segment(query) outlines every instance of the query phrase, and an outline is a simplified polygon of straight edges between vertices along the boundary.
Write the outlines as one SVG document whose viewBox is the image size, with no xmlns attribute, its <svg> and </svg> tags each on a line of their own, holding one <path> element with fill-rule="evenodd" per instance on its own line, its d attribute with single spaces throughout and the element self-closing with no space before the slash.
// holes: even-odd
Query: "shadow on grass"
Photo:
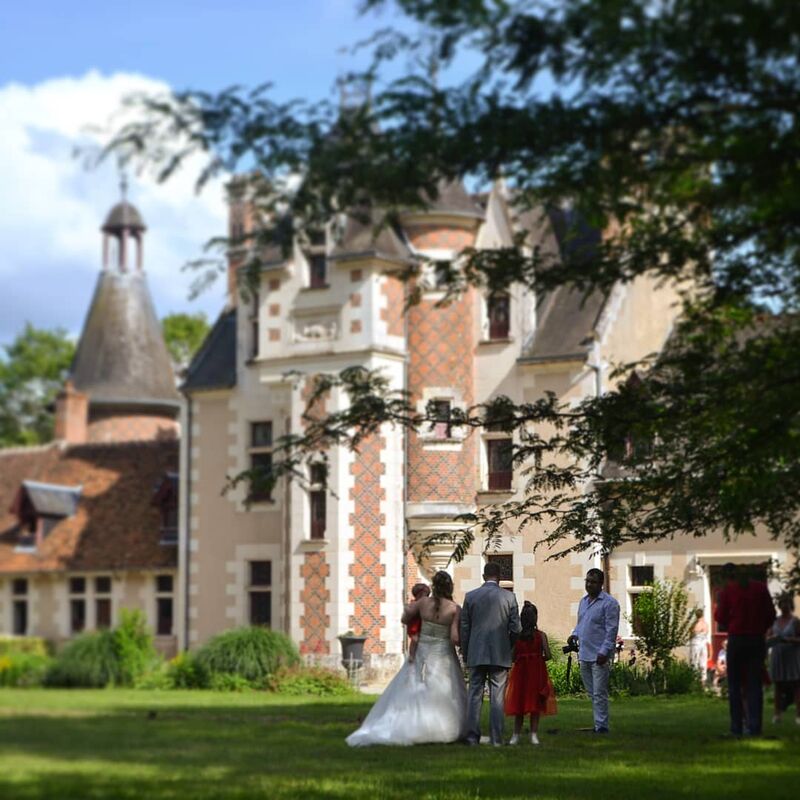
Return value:
<svg viewBox="0 0 800 800">
<path fill-rule="evenodd" d="M 564 700 L 559 717 L 542 721 L 542 747 L 495 748 L 433 745 L 410 748 L 348 748 L 344 740 L 368 711 L 374 698 L 258 703 L 258 698 L 233 701 L 220 694 L 203 697 L 156 695 L 118 703 L 113 692 L 86 696 L 92 705 L 82 717 L 74 695 L 63 709 L 46 707 L 16 708 L 0 716 L 0 797 L 27 800 L 46 798 L 194 798 L 367 798 L 586 798 L 596 780 L 616 800 L 645 796 L 729 798 L 736 797 L 795 797 L 800 771 L 800 732 L 786 730 L 782 739 L 729 743 L 716 738 L 725 720 L 724 708 L 704 701 L 627 701 L 614 704 L 615 729 L 608 738 L 576 731 L 586 721 L 587 703 Z"/>
</svg>

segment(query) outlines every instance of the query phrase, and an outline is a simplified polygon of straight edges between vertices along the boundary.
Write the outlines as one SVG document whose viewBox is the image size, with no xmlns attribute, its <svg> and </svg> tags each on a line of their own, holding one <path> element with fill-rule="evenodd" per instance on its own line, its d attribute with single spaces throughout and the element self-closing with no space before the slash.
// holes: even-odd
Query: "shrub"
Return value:
<svg viewBox="0 0 800 800">
<path fill-rule="evenodd" d="M 168 669 L 168 664 L 162 661 L 145 673 L 137 678 L 134 683 L 134 688 L 146 690 L 170 690 L 174 688 Z"/>
<path fill-rule="evenodd" d="M 118 660 L 113 633 L 109 631 L 100 631 L 81 635 L 69 643 L 59 655 L 48 671 L 44 683 L 49 686 L 70 687 L 102 688 L 117 681 L 119 673 Z"/>
<path fill-rule="evenodd" d="M 185 652 L 177 655 L 166 665 L 166 671 L 170 684 L 170 688 L 183 689 L 193 689 L 208 688 L 210 684 L 210 677 L 206 668 L 190 653 Z"/>
<path fill-rule="evenodd" d="M 339 696 L 352 694 L 354 690 L 345 677 L 331 670 L 309 667 L 280 668 L 269 680 L 268 687 L 273 692 L 288 695 Z"/>
<path fill-rule="evenodd" d="M 131 686 L 157 664 L 159 659 L 153 644 L 152 636 L 146 627 L 146 621 L 141 611 L 137 610 L 122 609 L 119 624 L 113 633 L 115 650 L 118 663 L 115 679 L 115 683 L 125 686 Z"/>
<path fill-rule="evenodd" d="M 256 688 L 256 684 L 240 675 L 232 673 L 217 673 L 210 676 L 209 688 L 216 691 L 233 691 L 240 692 L 250 690 Z"/>
<path fill-rule="evenodd" d="M 282 667 L 299 664 L 299 654 L 293 642 L 284 634 L 261 627 L 245 627 L 226 632 L 215 636 L 197 652 L 195 659 L 200 668 L 205 670 L 212 678 L 216 675 L 225 674 L 238 675 L 254 685 L 263 685 L 268 677 Z"/>
<path fill-rule="evenodd" d="M 658 676 L 658 682 L 667 694 L 685 694 L 702 691 L 702 679 L 700 673 L 689 662 L 682 660 L 671 660 L 662 669 L 662 675 Z"/>
<path fill-rule="evenodd" d="M 663 667 L 672 660 L 674 649 L 685 645 L 689 642 L 696 619 L 695 608 L 689 606 L 689 595 L 683 584 L 673 580 L 662 581 L 656 580 L 648 589 L 640 594 L 636 600 L 635 615 L 629 619 L 634 625 L 638 649 L 650 662 L 653 667 Z"/>
<path fill-rule="evenodd" d="M 547 667 L 556 695 L 560 696 L 583 693 L 584 690 L 580 674 L 580 669 L 578 660 L 573 655 L 573 661 L 568 685 L 567 683 L 567 661 L 564 659 L 556 658 L 547 662 Z"/>
<path fill-rule="evenodd" d="M 29 654 L 44 657 L 50 655 L 50 649 L 47 643 L 44 639 L 37 637 L 29 637 L 0 635 L 0 657 L 8 655 L 19 654 Z"/>
<path fill-rule="evenodd" d="M 5 655 L 0 655 L 0 686 L 13 687 L 37 686 L 42 684 L 52 661 L 49 656 L 31 652 L 13 652 Z"/>
<path fill-rule="evenodd" d="M 83 634 L 68 644 L 49 669 L 45 681 L 46 685 L 68 687 L 104 687 L 109 685 L 134 686 L 150 670 L 157 664 L 158 657 L 154 648 L 151 635 L 147 630 L 142 612 L 122 610 L 120 625 L 114 631 L 100 631 Z"/>
</svg>

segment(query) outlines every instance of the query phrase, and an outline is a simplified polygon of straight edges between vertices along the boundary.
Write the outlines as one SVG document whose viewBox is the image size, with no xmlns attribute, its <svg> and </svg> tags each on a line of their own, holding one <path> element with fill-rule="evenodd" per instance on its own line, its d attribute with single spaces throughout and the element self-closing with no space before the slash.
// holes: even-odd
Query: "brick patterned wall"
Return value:
<svg viewBox="0 0 800 800">
<path fill-rule="evenodd" d="M 326 606 L 330 599 L 330 589 L 329 582 L 330 568 L 325 551 L 321 551 L 306 553 L 300 571 L 301 584 L 300 601 L 303 608 L 300 619 L 300 626 L 303 632 L 303 639 L 300 644 L 301 653 L 327 654 L 331 651 L 326 635 L 331 619 L 326 612 Z M 314 376 L 308 376 L 300 393 L 304 410 L 314 388 Z M 327 398 L 321 398 L 311 410 L 311 414 L 325 414 L 327 410 Z"/>
<path fill-rule="evenodd" d="M 354 501 L 354 512 L 349 519 L 353 537 L 349 542 L 354 554 L 354 563 L 349 569 L 355 583 L 349 597 L 354 606 L 354 613 L 350 620 L 351 629 L 366 636 L 365 653 L 380 654 L 385 652 L 385 644 L 381 639 L 381 631 L 387 622 L 380 612 L 380 605 L 385 599 L 385 593 L 381 586 L 381 579 L 385 574 L 385 568 L 381 561 L 381 555 L 385 549 L 385 544 L 380 534 L 380 527 L 386 523 L 379 504 L 385 497 L 386 491 L 381 482 L 386 467 L 380 461 L 381 449 L 385 447 L 385 438 L 374 435 L 363 443 L 351 467 L 354 483 L 350 498 Z"/>
<path fill-rule="evenodd" d="M 415 403 L 421 400 L 424 389 L 430 387 L 447 387 L 458 391 L 467 407 L 474 402 L 474 322 L 476 310 L 476 293 L 470 289 L 457 301 L 445 307 L 437 308 L 433 300 L 424 300 L 409 309 L 408 322 L 409 361 L 408 372 L 408 388 Z M 478 476 L 476 436 L 468 436 L 462 444 L 460 451 L 453 452 L 425 449 L 419 437 L 412 433 L 409 438 L 408 457 L 408 502 L 433 501 L 467 503 L 474 502 Z"/>
<path fill-rule="evenodd" d="M 475 238 L 475 230 L 455 228 L 451 225 L 441 224 L 413 224 L 405 227 L 405 232 L 413 246 L 418 249 L 447 249 L 460 250 L 473 245 Z"/>
<path fill-rule="evenodd" d="M 302 589 L 300 595 L 303 611 L 300 618 L 300 626 L 303 631 L 303 639 L 300 644 L 300 653 L 327 654 L 331 652 L 326 633 L 331 621 L 325 610 L 331 596 L 327 580 L 330 570 L 324 551 L 305 553 L 304 561 L 300 571 Z"/>
<path fill-rule="evenodd" d="M 102 414 L 92 413 L 88 426 L 87 435 L 87 441 L 91 443 L 104 443 L 134 441 L 143 441 L 163 439 L 176 439 L 179 435 L 179 424 L 176 420 L 161 416 L 151 415 L 132 415 Z"/>
<path fill-rule="evenodd" d="M 386 299 L 386 307 L 380 309 L 380 320 L 386 324 L 387 334 L 395 336 L 403 336 L 405 331 L 404 320 L 404 305 L 405 295 L 403 282 L 398 278 L 390 276 L 384 276 L 381 281 L 380 292 Z"/>
</svg>

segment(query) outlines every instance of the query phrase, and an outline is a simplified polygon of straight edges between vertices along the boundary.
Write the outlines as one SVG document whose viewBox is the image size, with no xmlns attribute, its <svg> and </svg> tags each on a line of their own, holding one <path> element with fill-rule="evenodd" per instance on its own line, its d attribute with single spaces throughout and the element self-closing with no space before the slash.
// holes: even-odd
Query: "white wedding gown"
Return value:
<svg viewBox="0 0 800 800">
<path fill-rule="evenodd" d="M 450 638 L 449 626 L 423 620 L 415 661 L 405 663 L 372 708 L 360 728 L 346 739 L 349 746 L 384 745 L 410 745 L 424 743 L 448 743 L 460 739 L 465 734 L 467 701 L 463 673 Z"/>
</svg>

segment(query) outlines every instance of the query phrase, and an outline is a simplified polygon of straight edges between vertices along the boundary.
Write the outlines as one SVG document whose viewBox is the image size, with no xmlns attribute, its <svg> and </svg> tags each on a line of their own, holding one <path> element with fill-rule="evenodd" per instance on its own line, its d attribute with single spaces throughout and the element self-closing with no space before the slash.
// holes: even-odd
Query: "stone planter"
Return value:
<svg viewBox="0 0 800 800">
<path fill-rule="evenodd" d="M 345 634 L 338 637 L 341 645 L 342 653 L 342 665 L 349 674 L 359 669 L 363 666 L 363 658 L 364 643 L 367 637 L 363 636 Z"/>
</svg>

